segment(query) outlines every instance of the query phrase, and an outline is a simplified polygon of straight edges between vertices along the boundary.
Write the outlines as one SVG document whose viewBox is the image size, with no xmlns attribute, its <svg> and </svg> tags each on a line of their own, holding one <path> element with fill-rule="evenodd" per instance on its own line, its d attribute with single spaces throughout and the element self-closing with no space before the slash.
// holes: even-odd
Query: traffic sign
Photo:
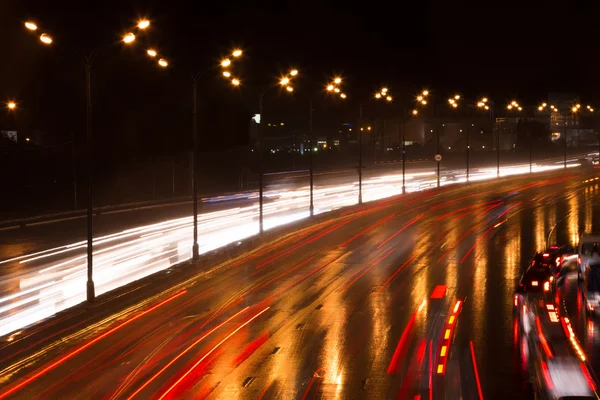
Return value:
<svg viewBox="0 0 600 400">
<path fill-rule="evenodd" d="M 435 160 L 438 162 L 442 160 L 442 156 L 440 154 L 436 154 L 435 156 Z"/>
</svg>

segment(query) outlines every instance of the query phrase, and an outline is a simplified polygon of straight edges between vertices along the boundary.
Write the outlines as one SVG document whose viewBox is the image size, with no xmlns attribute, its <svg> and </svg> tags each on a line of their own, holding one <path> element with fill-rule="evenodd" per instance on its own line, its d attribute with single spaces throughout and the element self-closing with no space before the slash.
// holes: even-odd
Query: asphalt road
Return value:
<svg viewBox="0 0 600 400">
<path fill-rule="evenodd" d="M 6 338 L 0 348 L 0 398 L 144 399 L 149 398 L 281 399 L 344 398 L 478 398 L 479 388 L 486 399 L 532 398 L 533 394 L 521 364 L 513 331 L 512 294 L 517 280 L 533 252 L 545 246 L 547 232 L 555 225 L 557 242 L 576 241 L 580 231 L 597 229 L 598 181 L 584 184 L 580 169 L 557 173 L 507 179 L 461 187 L 454 186 L 377 201 L 358 211 L 353 211 L 283 237 L 216 269 L 152 298 L 134 311 L 117 311 L 100 323 L 81 322 L 85 315 L 63 316 Z M 595 340 L 588 351 L 600 351 Z"/>
</svg>

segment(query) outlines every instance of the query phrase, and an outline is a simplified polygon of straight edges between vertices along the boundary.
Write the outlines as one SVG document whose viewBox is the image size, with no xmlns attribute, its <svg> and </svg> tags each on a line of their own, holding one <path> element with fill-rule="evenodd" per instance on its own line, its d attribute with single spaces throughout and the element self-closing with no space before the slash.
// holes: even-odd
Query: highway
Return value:
<svg viewBox="0 0 600 400">
<path fill-rule="evenodd" d="M 450 185 L 425 191 L 412 190 L 408 195 L 385 198 L 391 187 L 397 187 L 397 178 L 384 178 L 365 192 L 371 203 L 333 214 L 317 223 L 279 237 L 224 264 L 202 266 L 197 275 L 181 282 L 169 282 L 169 275 L 161 275 L 167 289 L 155 294 L 142 282 L 138 291 L 149 295 L 133 305 L 126 294 L 101 306 L 64 314 L 6 336 L 0 347 L 0 398 L 135 399 L 196 398 L 287 399 L 340 398 L 473 399 L 529 399 L 535 392 L 524 370 L 513 321 L 513 289 L 534 251 L 545 248 L 547 233 L 554 227 L 557 242 L 577 244 L 579 232 L 597 230 L 600 182 L 590 169 L 572 168 L 466 185 Z M 189 218 L 103 238 L 105 246 L 97 248 L 99 264 L 105 262 L 107 286 L 115 277 L 131 279 L 185 258 L 189 249 Z M 45 279 L 48 272 L 63 280 L 65 273 L 75 274 L 60 290 L 76 292 L 84 284 L 73 268 L 85 261 L 75 252 L 65 264 L 65 252 L 30 261 L 61 264 L 29 280 L 33 293 L 53 299 L 57 291 Z M 255 231 L 252 210 L 204 216 L 203 223 L 228 240 L 239 240 Z M 268 209 L 268 225 L 305 216 L 295 208 L 296 199 L 283 196 Z M 321 211 L 352 203 L 353 188 L 319 190 Z M 599 339 L 580 338 L 597 374 Z M 290 210 L 284 216 L 276 206 Z M 49 284 L 47 293 L 37 285 Z M 23 284 L 14 294 L 27 290 Z M 17 296 L 3 303 L 13 304 Z"/>
<path fill-rule="evenodd" d="M 11 239 L 12 231 L 4 231 L 3 247 L 8 255 L 0 259 L 0 336 L 8 334 L 82 302 L 86 297 L 85 289 L 87 260 L 83 225 L 86 221 L 78 220 L 66 230 L 64 226 L 54 224 L 38 226 L 42 233 L 38 238 L 27 231 Z M 101 230 L 105 232 L 94 238 L 94 280 L 97 294 L 102 294 L 136 280 L 168 268 L 191 257 L 193 220 L 188 210 L 169 210 L 170 216 L 157 214 L 152 209 L 146 212 L 147 223 L 141 225 L 140 215 L 114 214 L 108 220 L 113 222 Z M 227 244 L 241 241 L 258 233 L 258 205 L 256 193 L 217 198 L 217 204 L 209 206 L 199 217 L 199 233 L 200 254 L 209 252 Z M 280 179 L 278 184 L 271 184 L 265 194 L 265 230 L 309 217 L 309 188 L 292 181 L 283 183 Z M 315 213 L 319 214 L 355 204 L 358 197 L 358 186 L 354 176 L 332 174 L 322 176 L 315 189 Z M 366 176 L 363 187 L 363 199 L 367 202 L 402 194 L 402 175 L 397 173 L 378 176 Z M 437 178 L 433 170 L 412 169 L 406 176 L 406 191 L 410 193 L 437 187 Z M 446 171 L 441 181 L 442 186 L 466 181 L 464 170 Z M 470 182 L 496 177 L 496 168 L 481 168 L 470 171 Z M 549 160 L 533 165 L 533 172 L 563 169 L 562 160 Z M 500 172 L 504 176 L 529 172 L 529 164 L 504 167 Z M 72 228 L 79 226 L 79 235 L 72 236 Z M 575 157 L 568 164 L 572 167 L 579 165 Z"/>
</svg>

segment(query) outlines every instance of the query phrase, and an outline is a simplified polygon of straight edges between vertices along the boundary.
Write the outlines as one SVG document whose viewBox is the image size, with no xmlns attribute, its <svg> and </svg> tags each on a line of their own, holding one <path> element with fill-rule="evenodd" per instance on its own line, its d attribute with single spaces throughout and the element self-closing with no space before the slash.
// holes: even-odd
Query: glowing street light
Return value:
<svg viewBox="0 0 600 400">
<path fill-rule="evenodd" d="M 378 92 L 378 93 L 375 94 L 375 98 L 378 99 L 382 97 L 382 94 Z"/>
<path fill-rule="evenodd" d="M 135 36 L 132 32 L 128 33 L 123 37 L 123 42 L 127 43 L 127 44 L 131 43 L 135 40 Z"/>
<path fill-rule="evenodd" d="M 17 105 L 16 104 L 14 101 L 9 101 L 7 104 L 7 108 L 12 111 L 13 110 L 15 110 Z"/>
<path fill-rule="evenodd" d="M 428 90 L 424 90 L 422 93 L 423 96 L 427 96 L 429 95 L 429 91 Z"/>
<path fill-rule="evenodd" d="M 229 78 L 231 75 L 232 74 L 228 71 L 223 71 L 223 76 Z"/>
<path fill-rule="evenodd" d="M 240 84 L 240 81 L 238 79 L 234 78 L 231 81 L 232 85 L 237 86 L 241 85 Z"/>
<path fill-rule="evenodd" d="M 147 52 L 147 54 L 151 57 L 156 57 L 157 55 L 157 54 L 156 50 L 152 49 L 148 49 Z"/>
<path fill-rule="evenodd" d="M 333 86 L 335 85 L 331 85 L 331 84 L 327 86 L 326 89 L 328 91 L 333 91 L 335 87 Z"/>
<path fill-rule="evenodd" d="M 242 50 L 238 49 L 235 49 L 232 54 L 234 58 L 235 57 L 240 57 L 242 54 Z"/>
<path fill-rule="evenodd" d="M 385 95 L 387 93 L 388 89 L 389 88 L 384 87 L 381 89 L 381 93 Z"/>
<path fill-rule="evenodd" d="M 285 77 L 281 79 L 280 82 L 281 85 L 286 85 L 290 82 L 289 78 Z"/>
<path fill-rule="evenodd" d="M 158 62 L 158 63 L 162 68 L 163 66 L 163 68 L 168 66 L 168 62 L 163 58 L 161 58 Z"/>
<path fill-rule="evenodd" d="M 423 96 L 419 95 L 418 97 L 417 95 L 417 99 L 420 103 L 420 101 L 423 101 Z"/>
<path fill-rule="evenodd" d="M 290 71 L 290 75 L 293 77 L 297 75 L 298 75 L 298 70 L 296 69 L 294 69 Z"/>
<path fill-rule="evenodd" d="M 427 102 L 424 98 L 421 102 L 422 105 L 426 105 L 427 103 Z"/>
<path fill-rule="evenodd" d="M 387 96 L 386 99 L 386 101 L 391 102 L 392 100 L 392 96 Z"/>
<path fill-rule="evenodd" d="M 40 37 L 40 41 L 44 43 L 44 44 L 48 44 L 48 45 L 52 43 L 53 41 L 52 37 L 45 33 L 43 33 Z"/>
<path fill-rule="evenodd" d="M 454 99 L 459 100 L 460 98 L 460 94 L 459 96 L 458 94 L 454 96 Z"/>
<path fill-rule="evenodd" d="M 334 83 L 336 84 L 340 84 L 342 81 L 342 79 L 338 77 L 334 79 Z"/>
<path fill-rule="evenodd" d="M 38 29 L 37 25 L 33 22 L 27 21 L 29 22 L 25 22 L 25 27 L 30 30 L 33 31 L 37 30 Z"/>
<path fill-rule="evenodd" d="M 456 103 L 452 103 L 452 107 L 455 108 L 459 107 L 458 106 L 458 104 Z"/>
<path fill-rule="evenodd" d="M 346 99 L 347 96 L 345 95 L 347 94 L 341 93 L 340 96 L 342 99 Z"/>
<path fill-rule="evenodd" d="M 293 92 L 293 87 L 289 86 L 287 86 L 286 89 L 288 92 Z"/>
<path fill-rule="evenodd" d="M 573 106 L 571 110 L 573 113 L 574 111 L 574 113 L 578 111 L 578 107 L 577 106 Z"/>
<path fill-rule="evenodd" d="M 146 19 L 142 19 L 144 20 L 140 20 L 137 25 L 138 28 L 143 30 L 144 29 L 148 28 L 150 25 L 150 21 Z"/>
<path fill-rule="evenodd" d="M 336 93 L 340 93 L 340 89 L 336 87 L 335 89 L 334 87 L 334 92 Z"/>
<path fill-rule="evenodd" d="M 223 59 L 225 60 L 222 60 L 221 65 L 223 67 L 227 67 L 231 65 L 231 60 L 227 59 Z"/>
<path fill-rule="evenodd" d="M 417 115 L 418 114 L 418 110 L 416 109 L 415 108 L 412 112 L 413 115 Z"/>
</svg>

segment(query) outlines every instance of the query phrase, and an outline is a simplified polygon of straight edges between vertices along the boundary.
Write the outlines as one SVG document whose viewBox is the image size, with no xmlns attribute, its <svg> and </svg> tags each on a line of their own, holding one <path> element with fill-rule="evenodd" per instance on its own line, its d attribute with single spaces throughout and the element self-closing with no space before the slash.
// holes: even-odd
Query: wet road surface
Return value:
<svg viewBox="0 0 600 400">
<path fill-rule="evenodd" d="M 556 225 L 556 241 L 576 243 L 580 231 L 597 229 L 598 181 L 583 184 L 580 170 L 515 178 L 463 187 L 450 187 L 383 200 L 283 237 L 221 267 L 151 299 L 135 310 L 112 315 L 106 323 L 68 329 L 61 334 L 49 319 L 37 334 L 48 333 L 31 351 L 26 332 L 6 338 L 0 348 L 0 398 L 144 399 L 148 398 L 283 399 L 341 398 L 472 398 L 525 399 L 534 396 L 518 355 L 514 335 L 512 293 L 523 269 L 534 252 L 545 247 L 547 233 Z M 597 341 L 588 341 L 586 351 L 600 351 Z"/>
</svg>

